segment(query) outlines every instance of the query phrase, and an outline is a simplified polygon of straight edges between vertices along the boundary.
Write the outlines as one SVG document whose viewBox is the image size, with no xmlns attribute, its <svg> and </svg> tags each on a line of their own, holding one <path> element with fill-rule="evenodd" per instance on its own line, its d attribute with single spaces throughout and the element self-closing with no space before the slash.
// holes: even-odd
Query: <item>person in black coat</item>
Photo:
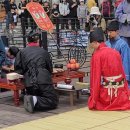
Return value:
<svg viewBox="0 0 130 130">
<path fill-rule="evenodd" d="M 3 4 L 4 4 L 5 9 L 6 13 L 6 30 L 9 30 L 10 28 L 10 26 L 13 22 L 13 20 L 11 12 L 10 0 L 4 0 Z"/>
<path fill-rule="evenodd" d="M 6 58 L 5 47 L 1 37 L 0 38 L 0 79 L 2 75 L 1 73 L 2 65 Z"/>
<path fill-rule="evenodd" d="M 45 110 L 52 109 L 56 108 L 58 103 L 58 99 L 55 91 L 53 85 L 51 75 L 53 70 L 52 66 L 52 62 L 50 56 L 48 52 L 42 48 L 39 47 L 38 38 L 38 34 L 35 34 L 31 33 L 28 38 L 28 47 L 25 48 L 18 53 L 16 57 L 14 67 L 16 72 L 20 74 L 24 75 L 26 91 L 27 95 L 24 96 L 24 106 L 27 111 L 32 113 L 35 110 Z"/>
<path fill-rule="evenodd" d="M 80 3 L 76 0 L 70 0 L 69 2 L 70 14 L 69 15 L 71 19 L 71 26 L 72 30 L 79 29 L 80 28 L 79 21 L 77 17 L 77 8 L 79 4 Z M 75 27 L 76 25 L 76 29 Z"/>
<path fill-rule="evenodd" d="M 54 3 L 52 6 L 51 15 L 51 17 L 53 24 L 59 24 L 59 17 L 60 15 L 59 10 L 57 4 Z"/>
<path fill-rule="evenodd" d="M 21 14 L 19 16 L 21 19 L 21 23 L 24 22 L 25 24 L 26 29 L 28 29 L 28 17 L 29 13 L 26 8 L 27 2 L 26 0 L 21 0 L 21 1 L 18 6 L 18 7 L 21 11 Z M 23 21 L 22 22 L 22 20 L 23 20 Z"/>
</svg>

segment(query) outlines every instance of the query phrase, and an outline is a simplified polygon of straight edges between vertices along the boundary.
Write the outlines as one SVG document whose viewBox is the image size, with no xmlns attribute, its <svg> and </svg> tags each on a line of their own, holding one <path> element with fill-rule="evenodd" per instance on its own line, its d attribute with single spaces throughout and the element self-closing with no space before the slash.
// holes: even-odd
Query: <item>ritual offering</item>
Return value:
<svg viewBox="0 0 130 130">
<path fill-rule="evenodd" d="M 78 70 L 80 68 L 80 64 L 78 63 L 77 63 L 76 59 L 71 59 L 67 65 L 67 68 L 71 70 Z"/>
<path fill-rule="evenodd" d="M 71 82 L 71 78 L 67 77 L 65 80 L 66 85 L 67 84 L 70 84 Z"/>
<path fill-rule="evenodd" d="M 63 84 L 57 84 L 57 88 L 64 89 L 74 89 L 74 86 L 73 85 Z"/>
</svg>

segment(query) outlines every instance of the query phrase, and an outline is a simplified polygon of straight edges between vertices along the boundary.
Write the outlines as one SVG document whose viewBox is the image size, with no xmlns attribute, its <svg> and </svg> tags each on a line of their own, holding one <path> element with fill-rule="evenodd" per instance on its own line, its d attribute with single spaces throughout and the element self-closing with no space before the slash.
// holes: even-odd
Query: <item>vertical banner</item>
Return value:
<svg viewBox="0 0 130 130">
<path fill-rule="evenodd" d="M 33 18 L 37 25 L 41 30 L 50 31 L 54 29 L 54 26 L 50 19 L 46 13 L 43 8 L 39 3 L 35 2 L 29 2 L 26 6 L 27 9 Z"/>
</svg>

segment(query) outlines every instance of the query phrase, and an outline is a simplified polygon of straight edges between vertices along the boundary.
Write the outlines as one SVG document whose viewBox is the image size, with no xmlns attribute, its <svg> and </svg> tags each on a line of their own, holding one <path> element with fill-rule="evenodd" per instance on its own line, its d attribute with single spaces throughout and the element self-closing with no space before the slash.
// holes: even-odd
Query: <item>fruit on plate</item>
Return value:
<svg viewBox="0 0 130 130">
<path fill-rule="evenodd" d="M 75 64 L 76 69 L 79 69 L 80 68 L 80 64 L 78 63 Z"/>
<path fill-rule="evenodd" d="M 73 58 L 72 60 L 71 58 L 69 62 L 72 64 L 75 64 L 76 63 L 76 59 Z"/>
<path fill-rule="evenodd" d="M 78 63 L 77 63 L 76 59 L 72 58 L 74 59 L 70 59 L 69 63 L 67 65 L 67 69 L 74 70 L 78 70 L 80 68 L 80 64 Z"/>
</svg>

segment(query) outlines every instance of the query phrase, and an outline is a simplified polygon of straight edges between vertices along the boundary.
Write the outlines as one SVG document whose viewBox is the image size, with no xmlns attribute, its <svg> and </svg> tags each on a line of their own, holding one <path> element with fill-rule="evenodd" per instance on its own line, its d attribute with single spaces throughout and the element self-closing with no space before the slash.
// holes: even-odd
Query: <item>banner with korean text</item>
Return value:
<svg viewBox="0 0 130 130">
<path fill-rule="evenodd" d="M 29 2 L 26 6 L 27 9 L 33 18 L 37 25 L 41 30 L 50 31 L 54 29 L 54 26 L 50 19 L 46 13 L 43 8 L 39 3 L 35 2 Z"/>
</svg>

